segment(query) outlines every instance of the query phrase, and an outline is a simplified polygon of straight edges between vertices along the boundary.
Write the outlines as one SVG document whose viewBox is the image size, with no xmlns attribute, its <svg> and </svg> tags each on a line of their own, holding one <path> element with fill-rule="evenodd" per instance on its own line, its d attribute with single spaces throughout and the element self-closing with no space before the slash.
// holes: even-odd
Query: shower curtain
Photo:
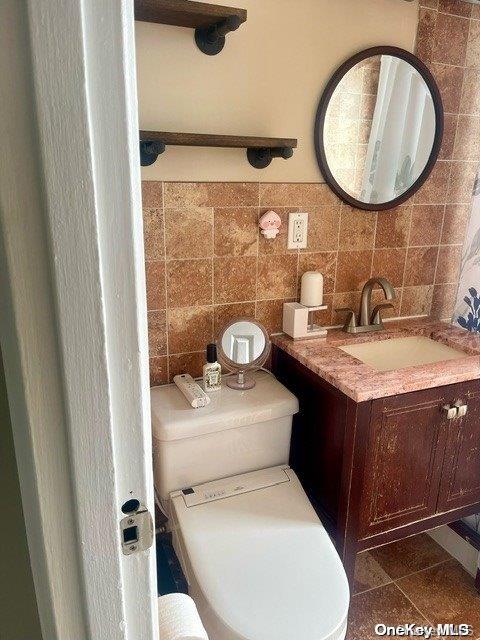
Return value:
<svg viewBox="0 0 480 640">
<path fill-rule="evenodd" d="M 471 332 L 480 332 L 480 168 L 476 176 L 473 192 L 472 208 L 463 249 L 456 303 L 452 320 L 454 324 L 457 324 Z"/>
<path fill-rule="evenodd" d="M 431 143 L 435 134 L 435 113 L 431 94 L 421 75 L 408 63 L 398 58 L 384 55 L 381 60 L 377 97 L 368 145 L 363 179 L 361 200 L 374 203 L 390 201 L 406 191 L 416 180 L 426 166 L 431 150 Z"/>
<path fill-rule="evenodd" d="M 471 332 L 480 333 L 480 167 L 477 172 L 473 190 L 472 209 L 464 243 L 456 302 L 452 319 L 452 323 L 461 327 Z M 480 513 L 463 519 L 465 523 L 476 532 L 480 534 Z M 480 557 L 479 555 L 478 566 L 480 570 Z"/>
</svg>

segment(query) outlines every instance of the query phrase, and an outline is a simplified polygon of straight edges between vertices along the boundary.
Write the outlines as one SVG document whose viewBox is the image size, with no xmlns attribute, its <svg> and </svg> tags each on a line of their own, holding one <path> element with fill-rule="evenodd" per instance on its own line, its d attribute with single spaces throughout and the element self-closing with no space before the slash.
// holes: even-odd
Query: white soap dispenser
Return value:
<svg viewBox="0 0 480 640">
<path fill-rule="evenodd" d="M 217 348 L 215 343 L 211 343 L 207 345 L 207 362 L 203 368 L 203 387 L 206 392 L 211 392 L 221 390 L 221 366 L 217 360 Z"/>
</svg>

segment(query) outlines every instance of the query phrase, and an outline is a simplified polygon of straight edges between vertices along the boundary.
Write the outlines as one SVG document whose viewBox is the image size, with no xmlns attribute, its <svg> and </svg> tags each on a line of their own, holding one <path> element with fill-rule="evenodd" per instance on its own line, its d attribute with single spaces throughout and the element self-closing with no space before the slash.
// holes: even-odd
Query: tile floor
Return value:
<svg viewBox="0 0 480 640">
<path fill-rule="evenodd" d="M 468 623 L 473 626 L 473 639 L 480 639 L 480 596 L 475 589 L 473 577 L 466 572 L 461 565 L 426 534 L 421 534 L 392 544 L 359 554 L 357 558 L 354 591 L 351 602 L 347 640 L 368 640 L 379 639 L 374 630 L 376 623 L 392 625 L 411 623 L 435 626 L 439 623 L 454 624 Z"/>
</svg>

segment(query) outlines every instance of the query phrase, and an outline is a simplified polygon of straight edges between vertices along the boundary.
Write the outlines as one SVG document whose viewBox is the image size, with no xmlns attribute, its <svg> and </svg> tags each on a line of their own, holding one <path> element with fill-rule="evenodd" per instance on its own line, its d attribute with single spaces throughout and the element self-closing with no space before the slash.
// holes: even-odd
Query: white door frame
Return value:
<svg viewBox="0 0 480 640">
<path fill-rule="evenodd" d="M 142 230 L 135 63 L 133 0 L 3 0 L 0 7 L 0 272 L 1 297 L 0 332 L 28 540 L 43 636 L 49 640 L 157 640 L 155 549 L 128 556 L 121 554 L 119 530 L 120 506 L 133 496 L 153 512 L 147 330 Z"/>
</svg>

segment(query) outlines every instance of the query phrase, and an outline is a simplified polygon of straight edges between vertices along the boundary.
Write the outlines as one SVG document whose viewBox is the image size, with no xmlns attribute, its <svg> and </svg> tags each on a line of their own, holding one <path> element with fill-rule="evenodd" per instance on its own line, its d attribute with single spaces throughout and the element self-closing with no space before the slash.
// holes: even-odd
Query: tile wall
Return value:
<svg viewBox="0 0 480 640">
<path fill-rule="evenodd" d="M 318 318 L 325 326 L 342 323 L 334 308 L 358 305 L 361 287 L 372 274 L 385 276 L 396 286 L 397 298 L 392 315 L 407 316 L 430 313 L 439 318 L 449 318 L 453 307 L 462 245 L 469 212 L 474 174 L 480 159 L 480 8 L 458 0 L 421 0 L 417 49 L 420 57 L 430 66 L 439 83 L 445 105 L 446 128 L 441 157 L 425 186 L 405 205 L 391 211 L 376 213 L 357 211 L 341 203 L 325 184 L 143 182 L 143 199 L 151 385 L 167 383 L 180 371 L 200 375 L 206 344 L 216 336 L 224 323 L 234 316 L 254 316 L 272 332 L 281 330 L 282 303 L 298 297 L 299 278 L 305 270 L 321 270 L 325 276 L 325 299 L 330 308 Z M 307 250 L 289 251 L 286 247 L 286 230 L 289 211 L 309 211 L 309 244 Z M 276 240 L 265 240 L 258 230 L 258 216 L 273 208 L 284 220 L 281 232 Z"/>
</svg>

